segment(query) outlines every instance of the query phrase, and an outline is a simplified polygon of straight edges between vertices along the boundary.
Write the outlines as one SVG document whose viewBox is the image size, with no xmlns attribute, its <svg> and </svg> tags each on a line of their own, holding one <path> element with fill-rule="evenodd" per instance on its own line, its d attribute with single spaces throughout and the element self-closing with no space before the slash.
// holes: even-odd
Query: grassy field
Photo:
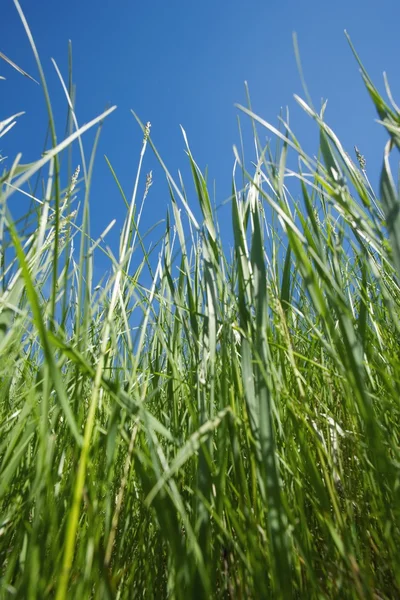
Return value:
<svg viewBox="0 0 400 600">
<path fill-rule="evenodd" d="M 225 252 L 205 179 L 187 147 L 202 223 L 192 214 L 182 181 L 174 182 L 165 167 L 165 189 L 170 198 L 164 236 L 150 257 L 140 225 L 141 210 L 152 183 L 141 166 L 145 152 L 154 151 L 149 124 L 145 125 L 133 197 L 127 198 L 113 173 L 127 208 L 118 254 L 112 255 L 105 236 L 91 239 L 89 198 L 94 153 L 85 159 L 81 135 L 105 121 L 112 108 L 81 129 L 77 123 L 70 86 L 65 88 L 70 101 L 71 135 L 58 144 L 43 72 L 31 39 L 48 108 L 53 148 L 31 166 L 19 165 L 19 157 L 1 176 L 0 203 L 0 598 L 122 598 L 231 598 L 400 599 L 400 404 L 400 197 L 390 169 L 400 145 L 400 111 L 391 99 L 388 105 L 362 70 L 367 92 L 387 133 L 379 191 L 372 190 L 360 151 L 347 153 L 320 113 L 298 98 L 320 136 L 319 157 L 309 157 L 283 120 L 277 130 L 246 108 L 242 109 L 253 122 L 258 164 L 248 167 L 237 151 L 231 194 L 233 252 Z M 39 172 L 42 183 L 25 218 L 14 221 L 7 200 L 21 188 L 28 193 Z M 68 176 L 60 167 L 60 157 L 75 143 L 81 150 L 80 166 L 61 189 Z M 100 285 L 93 277 L 93 264 L 101 251 L 110 265 Z M 261 147 L 256 133 L 261 128 L 276 140 L 272 147 Z M 5 135 L 17 116 L 0 123 L 0 136 Z M 151 286 L 143 286 L 143 273 L 151 274 Z"/>
</svg>

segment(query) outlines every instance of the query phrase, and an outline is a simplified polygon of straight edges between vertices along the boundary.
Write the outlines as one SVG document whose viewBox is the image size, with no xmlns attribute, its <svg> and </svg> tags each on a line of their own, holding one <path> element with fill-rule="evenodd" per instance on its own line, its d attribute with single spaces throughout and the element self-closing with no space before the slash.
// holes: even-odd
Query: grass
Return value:
<svg viewBox="0 0 400 600">
<path fill-rule="evenodd" d="M 83 153 L 82 134 L 91 127 L 102 124 L 112 109 L 80 128 L 74 109 L 72 78 L 64 87 L 69 106 L 69 135 L 58 143 L 44 76 L 28 25 L 15 0 L 34 52 L 47 103 L 52 140 L 51 149 L 36 163 L 19 165 L 19 156 L 1 178 L 0 203 L 1 268 L 0 273 L 0 598 L 311 598 L 400 598 L 400 466 L 399 447 L 400 349 L 400 199 L 391 171 L 390 154 L 400 147 L 400 113 L 392 98 L 387 105 L 360 64 L 366 89 L 387 132 L 379 192 L 373 191 L 359 150 L 354 163 L 320 113 L 300 98 L 296 99 L 321 132 L 318 158 L 309 157 L 283 119 L 278 129 L 242 106 L 253 123 L 258 160 L 250 173 L 237 151 L 231 198 L 233 253 L 225 252 L 207 185 L 183 134 L 203 222 L 198 222 L 189 207 L 182 181 L 175 183 L 164 165 L 171 202 L 156 260 L 148 250 L 139 223 L 144 200 L 151 191 L 151 175 L 147 176 L 144 198 L 138 196 L 144 153 L 154 148 L 149 125 L 142 125 L 143 140 L 132 198 L 127 200 L 110 163 L 106 161 L 128 208 L 117 255 L 113 255 L 103 236 L 95 241 L 90 235 L 89 194 L 98 135 L 89 161 Z M 23 219 L 13 220 L 6 201 L 21 189 L 29 194 L 39 173 L 43 192 L 32 197 L 32 209 Z M 81 153 L 81 177 L 77 170 L 64 191 L 60 157 L 76 140 Z M 100 284 L 93 281 L 93 264 L 100 251 L 111 266 Z M 256 127 L 266 128 L 276 137 L 276 153 L 260 146 Z M 18 115 L 0 124 L 0 137 L 13 125 Z M 298 159 L 296 172 L 287 167 L 288 154 Z M 144 272 L 151 273 L 151 286 L 142 285 Z M 76 196 L 84 201 L 78 211 Z"/>
</svg>

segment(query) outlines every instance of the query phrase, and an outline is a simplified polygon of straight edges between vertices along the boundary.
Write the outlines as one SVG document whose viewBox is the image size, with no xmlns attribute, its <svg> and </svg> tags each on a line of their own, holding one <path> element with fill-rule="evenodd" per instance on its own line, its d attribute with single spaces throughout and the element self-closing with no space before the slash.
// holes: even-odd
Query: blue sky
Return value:
<svg viewBox="0 0 400 600">
<path fill-rule="evenodd" d="M 97 236 L 113 218 L 117 218 L 114 243 L 124 214 L 124 206 L 102 156 L 107 153 L 129 197 L 132 190 L 142 135 L 130 112 L 133 108 L 143 121 L 151 120 L 153 140 L 173 175 L 179 169 L 188 174 L 180 123 L 186 129 L 194 156 L 202 169 L 208 164 L 210 181 L 216 180 L 216 202 L 221 203 L 230 194 L 233 157 L 232 146 L 239 143 L 235 103 L 245 103 L 244 80 L 248 80 L 254 111 L 275 125 L 280 109 L 289 106 L 292 125 L 300 140 L 312 151 L 317 143 L 317 130 L 293 100 L 293 93 L 303 95 L 293 50 L 292 33 L 297 32 L 305 78 L 315 105 L 320 105 L 320 98 L 328 98 L 327 120 L 351 153 L 355 143 L 365 156 L 372 180 L 377 181 L 385 136 L 374 120 L 376 116 L 363 85 L 343 32 L 346 28 L 366 67 L 379 89 L 383 89 L 382 71 L 387 71 L 395 98 L 400 99 L 399 39 L 400 5 L 399 0 L 322 2 L 317 0 L 271 2 L 256 0 L 205 0 L 198 2 L 180 0 L 143 2 L 132 0 L 72 0 L 65 2 L 20 0 L 37 45 L 48 81 L 58 125 L 59 140 L 63 137 L 66 109 L 64 96 L 50 59 L 54 58 L 67 78 L 67 40 L 72 39 L 74 62 L 74 80 L 77 86 L 77 113 L 81 125 L 97 115 L 112 103 L 119 108 L 105 123 L 97 159 L 91 201 L 93 234 Z M 22 110 L 27 111 L 12 132 L 0 141 L 0 151 L 11 158 L 20 150 L 25 163 L 40 157 L 46 128 L 45 106 L 41 89 L 1 61 L 0 72 L 7 80 L 1 81 L 0 118 Z M 25 33 L 12 0 L 3 0 L 0 25 L 0 50 L 37 79 L 37 72 Z M 154 159 L 148 153 L 144 172 L 154 168 L 154 182 L 144 214 L 143 230 L 164 216 L 169 202 L 167 187 Z M 93 136 L 88 135 L 85 142 L 88 153 Z M 11 201 L 14 208 L 21 200 L 14 195 Z M 195 206 L 195 196 L 191 192 L 189 199 Z"/>
</svg>

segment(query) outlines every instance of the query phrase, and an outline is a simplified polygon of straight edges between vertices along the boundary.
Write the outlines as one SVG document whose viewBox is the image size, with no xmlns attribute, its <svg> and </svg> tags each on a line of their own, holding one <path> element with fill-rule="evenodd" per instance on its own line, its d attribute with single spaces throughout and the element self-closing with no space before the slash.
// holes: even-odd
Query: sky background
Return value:
<svg viewBox="0 0 400 600">
<path fill-rule="evenodd" d="M 66 101 L 50 58 L 54 58 L 66 79 L 68 75 L 68 39 L 73 40 L 73 79 L 77 87 L 77 116 L 81 125 L 115 103 L 119 108 L 105 122 L 96 163 L 91 198 L 92 234 L 97 236 L 114 217 L 118 221 L 110 240 L 111 246 L 116 243 L 124 215 L 124 206 L 103 157 L 107 154 L 127 194 L 131 195 L 143 135 L 129 110 L 134 110 L 144 122 L 151 120 L 153 140 L 172 174 L 181 169 L 188 184 L 189 202 L 198 216 L 195 196 L 189 184 L 187 160 L 179 124 L 186 129 L 194 156 L 201 169 L 208 167 L 210 185 L 215 180 L 217 206 L 230 195 L 234 144 L 239 144 L 236 103 L 246 104 L 244 81 L 248 81 L 254 111 L 276 126 L 280 109 L 289 106 L 291 124 L 301 142 L 312 152 L 317 150 L 318 131 L 293 100 L 294 92 L 304 97 L 296 64 L 292 38 L 293 32 L 297 33 L 305 78 L 314 103 L 319 107 L 321 98 L 328 99 L 327 120 L 349 152 L 357 145 L 366 158 L 371 181 L 377 182 L 386 135 L 374 121 L 376 115 L 366 92 L 344 33 L 346 28 L 372 79 L 383 90 L 382 71 L 387 72 L 394 96 L 400 103 L 399 38 L 400 4 L 399 0 L 338 0 L 334 2 L 315 1 L 205 0 L 198 2 L 183 0 L 140 2 L 133 0 L 71 0 L 64 2 L 45 0 L 21 0 L 21 5 L 33 33 L 48 81 L 58 128 L 58 139 L 62 140 L 65 125 Z M 20 150 L 23 154 L 22 162 L 29 162 L 41 157 L 47 123 L 42 89 L 0 60 L 0 73 L 7 81 L 0 81 L 0 119 L 20 111 L 26 112 L 12 132 L 0 140 L 0 153 L 13 159 Z M 0 50 L 38 80 L 38 75 L 33 56 L 21 22 L 12 0 L 2 0 L 0 27 Z M 154 183 L 143 216 L 142 231 L 164 217 L 169 203 L 168 189 L 161 171 L 150 152 L 146 155 L 144 174 L 153 168 Z M 11 211 L 18 211 L 23 200 L 14 194 L 10 200 Z M 229 214 L 222 209 L 222 231 L 230 229 Z M 89 156 L 93 135 L 86 135 L 85 147 Z M 252 147 L 247 147 L 248 160 L 254 159 Z M 245 129 L 249 119 L 242 114 L 241 120 Z M 260 131 L 262 138 L 270 137 L 267 131 Z"/>
</svg>

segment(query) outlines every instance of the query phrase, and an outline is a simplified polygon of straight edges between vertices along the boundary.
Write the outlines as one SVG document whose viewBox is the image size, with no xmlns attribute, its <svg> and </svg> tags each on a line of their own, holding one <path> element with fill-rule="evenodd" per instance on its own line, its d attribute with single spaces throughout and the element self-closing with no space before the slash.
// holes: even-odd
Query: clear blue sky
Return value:
<svg viewBox="0 0 400 600">
<path fill-rule="evenodd" d="M 47 77 L 58 122 L 58 137 L 62 138 L 65 121 L 65 99 L 50 59 L 54 58 L 67 78 L 67 40 L 73 40 L 74 80 L 77 86 L 77 114 L 81 124 L 101 113 L 107 105 L 116 104 L 119 108 L 106 122 L 100 144 L 91 199 L 93 234 L 99 234 L 114 217 L 118 219 L 116 235 L 124 213 L 122 202 L 102 157 L 107 154 L 120 177 L 127 194 L 131 193 L 142 135 L 130 112 L 132 107 L 143 121 L 151 120 L 153 139 L 172 174 L 180 168 L 187 174 L 187 163 L 179 123 L 185 127 L 195 158 L 201 167 L 209 166 L 209 177 L 217 182 L 217 204 L 230 194 L 233 158 L 232 145 L 239 142 L 234 102 L 245 104 L 244 80 L 248 81 L 255 111 L 275 125 L 281 107 L 290 106 L 292 127 L 306 145 L 318 140 L 315 125 L 304 115 L 293 100 L 293 93 L 303 94 L 293 51 L 292 32 L 297 32 L 305 77 L 315 105 L 320 105 L 320 98 L 329 98 L 327 120 L 351 153 L 355 143 L 365 156 L 373 181 L 377 180 L 385 136 L 374 122 L 376 116 L 363 85 L 343 32 L 346 28 L 378 88 L 383 89 L 382 71 L 387 71 L 395 98 L 400 102 L 399 38 L 400 4 L 399 0 L 339 0 L 332 2 L 287 0 L 279 2 L 255 0 L 205 0 L 198 2 L 183 0 L 140 2 L 133 0 L 71 0 L 67 2 L 20 0 L 35 39 Z M 0 151 L 10 157 L 22 150 L 24 163 L 40 157 L 46 126 L 44 101 L 41 89 L 1 61 L 0 72 L 7 80 L 1 81 L 0 118 L 22 110 L 27 111 L 12 132 L 0 141 Z M 30 48 L 12 0 L 2 0 L 0 26 L 0 50 L 37 79 L 37 73 Z M 164 217 L 169 200 L 162 174 L 149 154 L 144 171 L 154 168 L 154 183 L 144 215 L 143 228 Z M 90 150 L 91 136 L 87 136 L 86 148 Z M 14 194 L 12 204 L 20 201 Z"/>
</svg>

